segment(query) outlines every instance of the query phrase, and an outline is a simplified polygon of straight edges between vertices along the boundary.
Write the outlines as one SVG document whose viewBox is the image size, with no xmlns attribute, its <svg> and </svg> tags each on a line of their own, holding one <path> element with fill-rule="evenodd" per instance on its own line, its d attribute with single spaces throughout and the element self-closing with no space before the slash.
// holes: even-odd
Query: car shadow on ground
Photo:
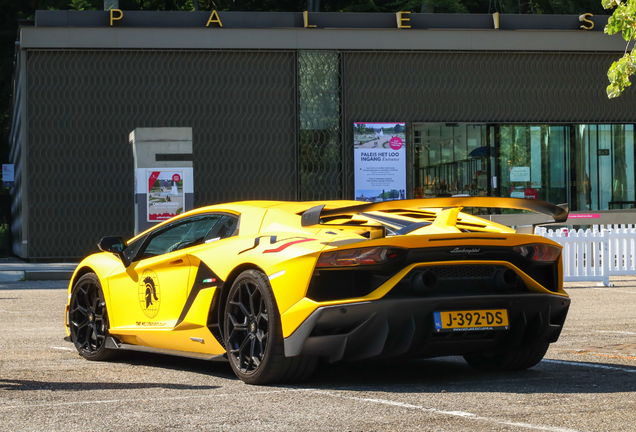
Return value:
<svg viewBox="0 0 636 432">
<path fill-rule="evenodd" d="M 631 392 L 635 390 L 633 380 L 636 376 L 636 366 L 587 362 L 545 361 L 529 370 L 510 372 L 488 372 L 476 370 L 465 363 L 461 357 L 446 357 L 433 359 L 350 363 L 321 364 L 311 378 L 304 382 L 269 386 L 281 388 L 388 392 L 386 393 L 438 393 L 447 392 L 550 393 L 559 394 L 582 393 L 610 393 Z M 117 362 L 133 365 L 178 370 L 230 380 L 237 380 L 228 362 L 217 362 L 138 352 L 126 352 Z"/>
<path fill-rule="evenodd" d="M 144 366 L 174 370 L 185 371 L 198 374 L 215 376 L 220 378 L 234 380 L 238 379 L 233 372 L 229 363 L 220 361 L 209 361 L 163 354 L 151 353 L 132 351 L 121 351 L 116 359 L 110 361 L 112 362 L 138 366 Z"/>
<path fill-rule="evenodd" d="M 218 388 L 219 386 L 174 384 L 168 383 L 141 383 L 137 382 L 131 383 L 109 382 L 88 382 L 84 381 L 80 382 L 71 381 L 67 382 L 57 382 L 33 380 L 0 379 L 0 390 L 21 391 L 39 391 L 43 390 L 58 391 L 82 391 L 105 390 L 128 390 L 151 389 L 182 390 L 210 390 Z"/>
<path fill-rule="evenodd" d="M 489 372 L 477 370 L 465 363 L 461 357 L 448 357 L 443 358 L 420 360 L 405 360 L 390 362 L 368 362 L 357 364 L 345 363 L 321 366 L 311 379 L 304 383 L 292 387 L 297 388 L 309 387 L 327 390 L 374 391 L 396 393 L 445 393 L 462 392 L 545 393 L 563 394 L 578 393 L 610 393 L 635 392 L 633 380 L 636 376 L 636 366 L 630 366 L 585 362 L 551 361 L 547 360 L 528 370 L 509 372 Z"/>
</svg>

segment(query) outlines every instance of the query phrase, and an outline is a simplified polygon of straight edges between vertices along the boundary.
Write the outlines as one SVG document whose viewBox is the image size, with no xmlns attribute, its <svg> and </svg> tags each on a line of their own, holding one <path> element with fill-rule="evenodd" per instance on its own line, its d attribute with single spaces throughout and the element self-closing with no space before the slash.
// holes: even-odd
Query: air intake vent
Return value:
<svg viewBox="0 0 636 432">
<path fill-rule="evenodd" d="M 391 296 L 437 296 L 516 293 L 526 291 L 527 289 L 521 278 L 512 270 L 504 266 L 488 265 L 447 265 L 445 266 L 438 266 L 420 267 L 412 270 L 405 277 L 391 292 Z"/>
</svg>

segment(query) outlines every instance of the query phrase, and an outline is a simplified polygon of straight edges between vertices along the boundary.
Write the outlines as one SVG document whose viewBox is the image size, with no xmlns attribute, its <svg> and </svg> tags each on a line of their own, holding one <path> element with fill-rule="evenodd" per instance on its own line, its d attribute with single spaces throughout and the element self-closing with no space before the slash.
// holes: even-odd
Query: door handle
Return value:
<svg viewBox="0 0 636 432">
<path fill-rule="evenodd" d="M 174 265 L 183 264 L 183 259 L 176 259 L 178 260 L 174 260 L 169 263 L 170 265 Z"/>
</svg>

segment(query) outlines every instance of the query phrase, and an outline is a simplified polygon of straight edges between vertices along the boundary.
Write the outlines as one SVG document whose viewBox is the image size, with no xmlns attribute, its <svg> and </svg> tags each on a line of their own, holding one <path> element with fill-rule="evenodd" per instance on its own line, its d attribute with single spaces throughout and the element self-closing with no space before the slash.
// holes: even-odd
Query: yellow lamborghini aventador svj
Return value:
<svg viewBox="0 0 636 432">
<path fill-rule="evenodd" d="M 531 210 L 549 215 L 558 223 L 567 220 L 567 209 L 537 200 L 480 197 L 419 199 L 366 204 L 353 201 L 299 202 L 254 201 L 208 206 L 174 217 L 127 241 L 121 237 L 104 237 L 99 244 L 101 252 L 87 257 L 78 266 L 70 283 L 65 328 L 80 354 L 88 360 L 107 360 L 125 349 L 153 352 L 229 362 L 237 376 L 247 383 L 260 384 L 301 380 L 309 377 L 320 361 L 332 362 L 397 357 L 431 357 L 461 355 L 475 368 L 518 370 L 535 366 L 560 334 L 570 302 L 562 283 L 561 247 L 548 239 L 523 233 L 460 211 L 464 207 L 511 208 Z"/>
</svg>

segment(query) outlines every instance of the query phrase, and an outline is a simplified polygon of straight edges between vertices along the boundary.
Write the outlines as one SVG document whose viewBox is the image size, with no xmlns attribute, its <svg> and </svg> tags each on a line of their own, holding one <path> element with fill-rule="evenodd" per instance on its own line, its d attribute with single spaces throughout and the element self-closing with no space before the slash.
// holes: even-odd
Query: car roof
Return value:
<svg viewBox="0 0 636 432">
<path fill-rule="evenodd" d="M 242 201 L 219 204 L 197 208 L 197 212 L 217 211 L 223 209 L 232 210 L 241 213 L 245 211 L 247 206 L 257 209 L 276 209 L 295 214 L 298 214 L 318 205 L 326 205 L 325 209 L 332 209 L 360 204 L 364 203 L 352 200 L 336 200 L 314 201 L 289 201 L 251 200 L 249 201 Z"/>
</svg>

